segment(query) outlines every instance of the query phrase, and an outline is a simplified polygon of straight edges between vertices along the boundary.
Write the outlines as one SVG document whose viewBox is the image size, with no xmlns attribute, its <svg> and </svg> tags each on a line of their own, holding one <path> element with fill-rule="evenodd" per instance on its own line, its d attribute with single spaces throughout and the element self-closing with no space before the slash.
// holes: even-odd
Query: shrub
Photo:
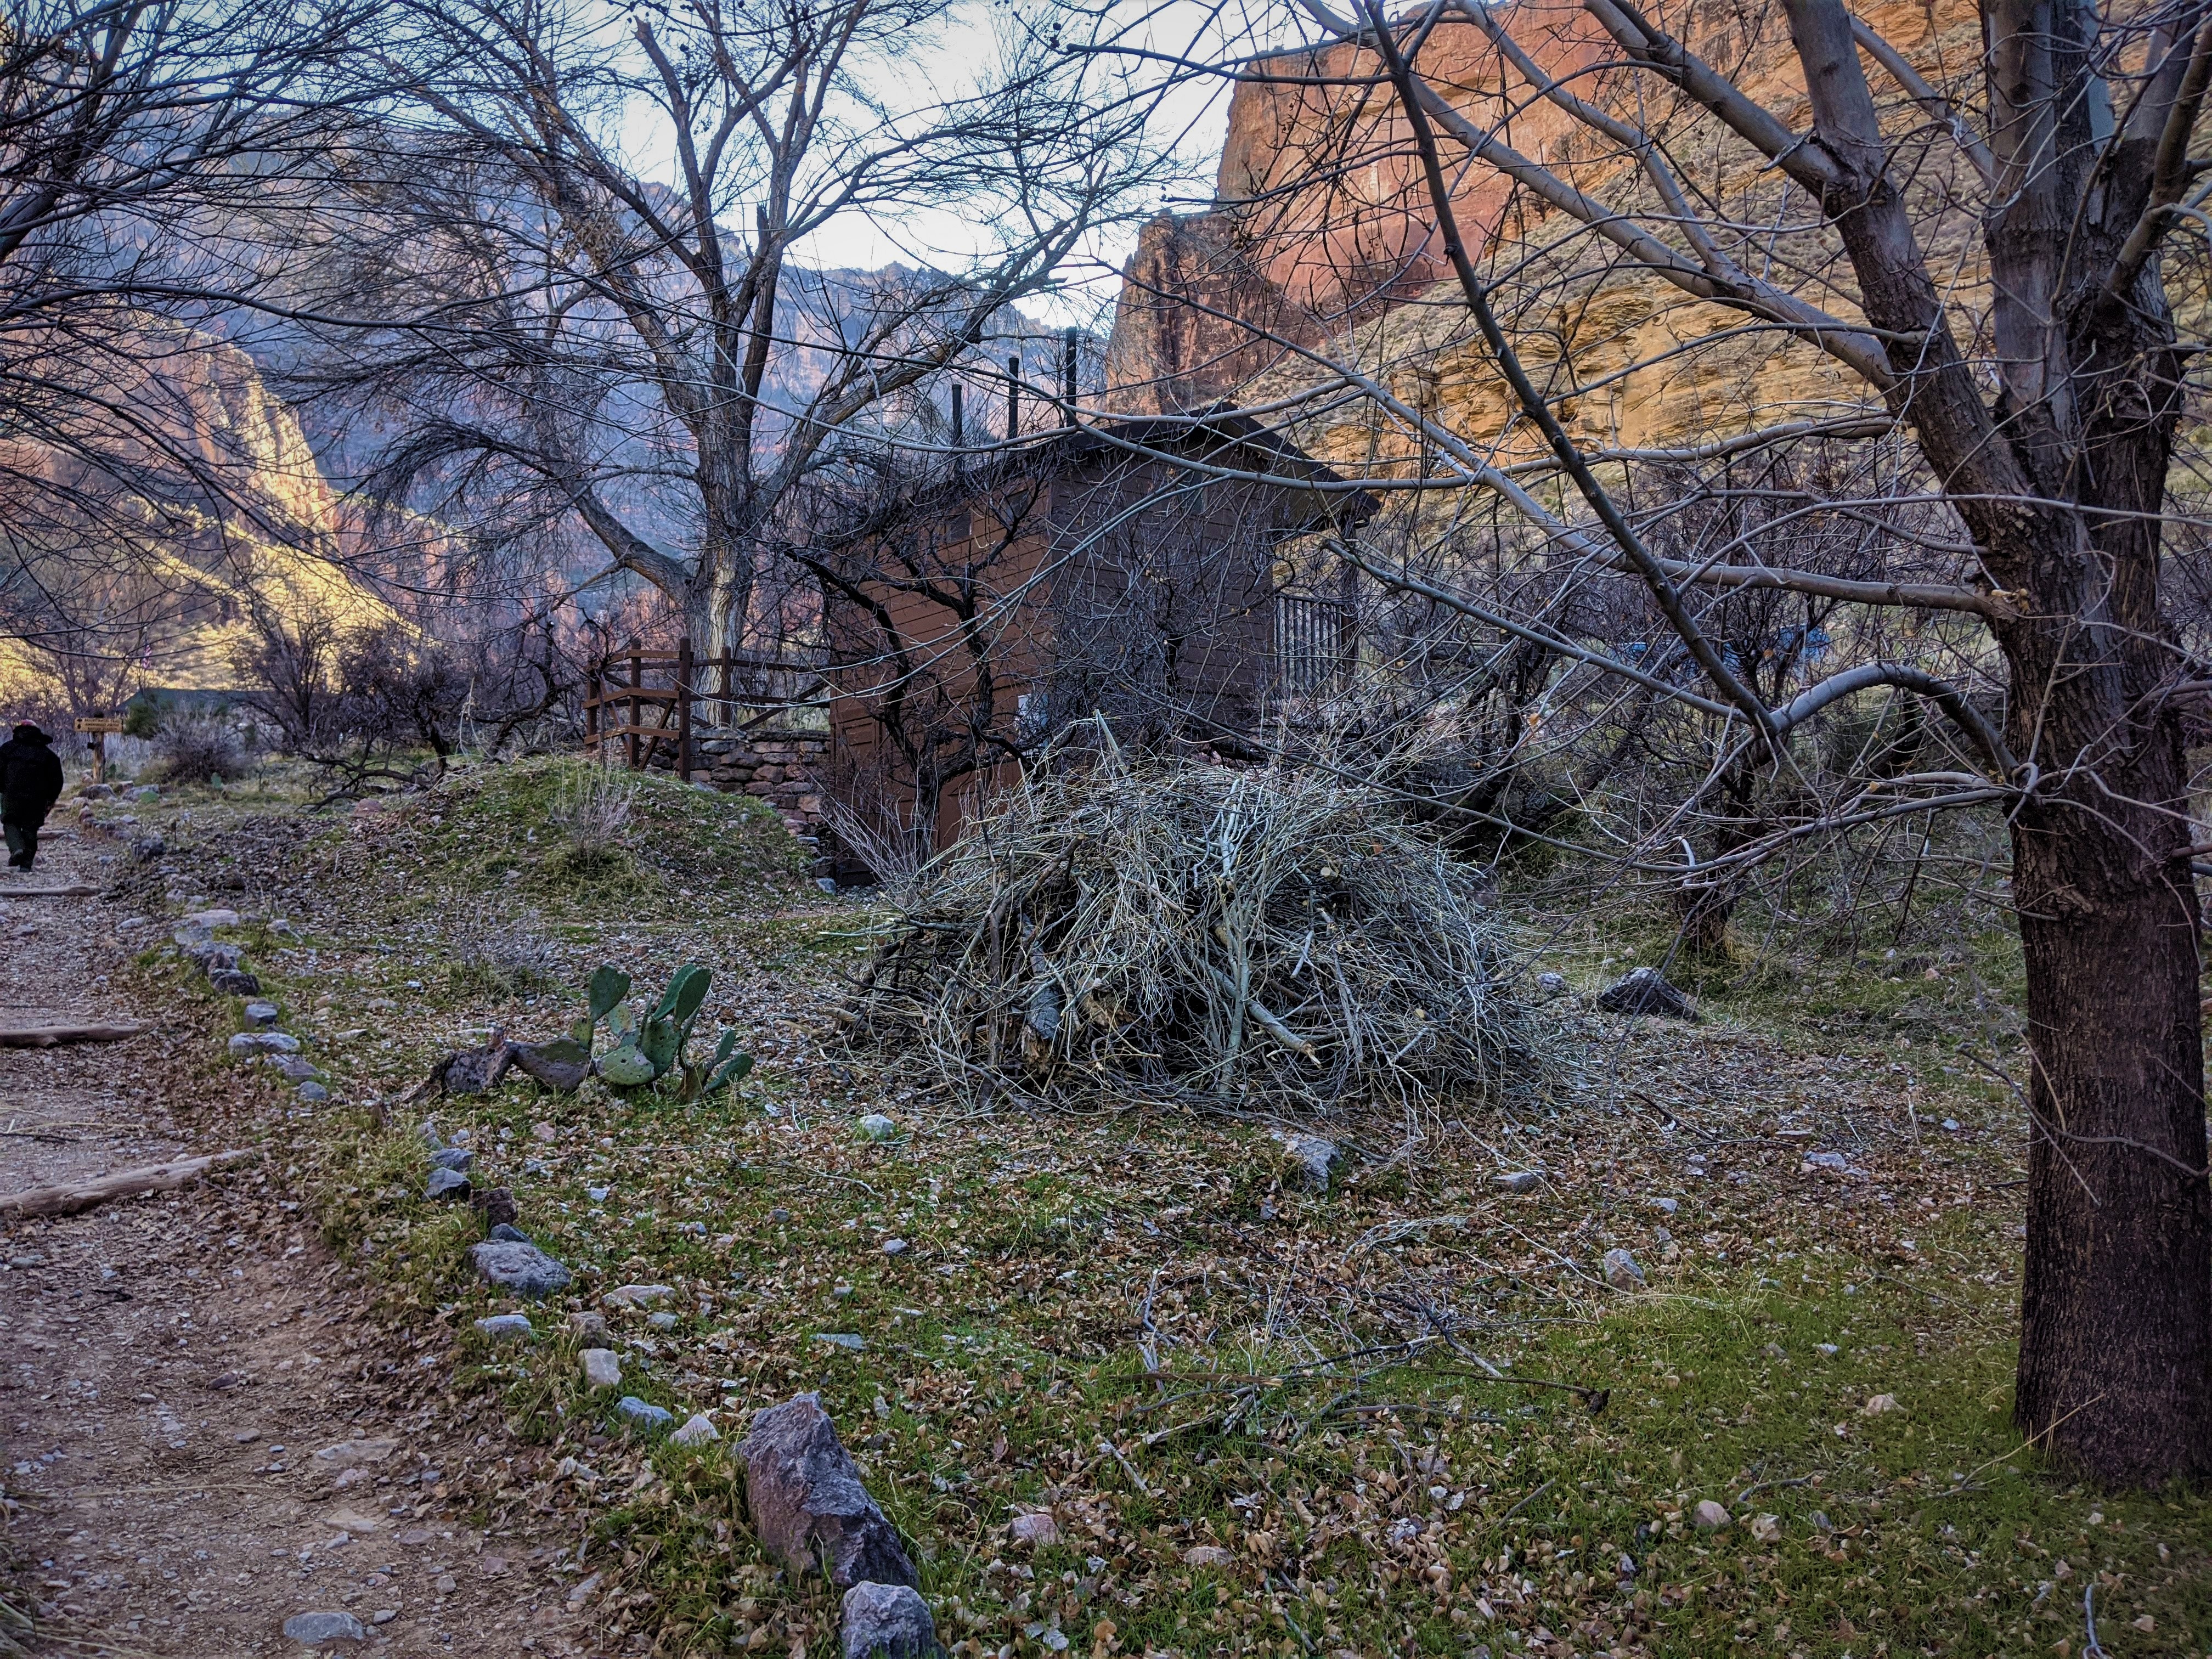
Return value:
<svg viewBox="0 0 2212 1659">
<path fill-rule="evenodd" d="M 210 714 L 175 714 L 164 720 L 152 741 L 154 750 L 152 775 L 158 781 L 200 784 L 240 776 L 251 764 L 246 744 L 238 727 L 227 716 Z"/>
</svg>

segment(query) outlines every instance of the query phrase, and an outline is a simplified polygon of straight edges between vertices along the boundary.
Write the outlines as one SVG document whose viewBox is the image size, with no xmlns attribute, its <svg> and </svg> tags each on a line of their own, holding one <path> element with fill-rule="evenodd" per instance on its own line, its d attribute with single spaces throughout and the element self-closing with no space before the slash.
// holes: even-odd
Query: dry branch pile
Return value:
<svg viewBox="0 0 2212 1659">
<path fill-rule="evenodd" d="M 1480 877 L 1399 817 L 1382 799 L 1314 773 L 1132 767 L 1113 752 L 1031 779 L 904 889 L 898 914 L 860 985 L 848 1017 L 859 1031 L 910 1049 L 963 1093 L 1130 1097 L 1243 1109 L 1319 1111 L 1373 1102 L 1423 1112 L 1452 1096 L 1489 1097 L 1534 1070 L 1540 1044 L 1536 1021 L 1501 982 L 1502 927 L 1486 906 Z"/>
</svg>

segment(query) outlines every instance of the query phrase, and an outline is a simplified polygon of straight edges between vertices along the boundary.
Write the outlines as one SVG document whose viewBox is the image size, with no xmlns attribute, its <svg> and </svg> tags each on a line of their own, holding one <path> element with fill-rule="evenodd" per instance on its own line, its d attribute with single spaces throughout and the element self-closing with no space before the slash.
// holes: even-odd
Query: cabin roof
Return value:
<svg viewBox="0 0 2212 1659">
<path fill-rule="evenodd" d="M 1223 477 L 1224 483 L 1247 483 L 1314 497 L 1308 517 L 1297 529 L 1316 529 L 1334 516 L 1340 524 L 1358 525 L 1371 516 L 1380 504 L 1375 495 L 1249 416 L 1224 410 L 1187 415 L 1110 419 L 1069 426 L 975 450 L 961 467 L 910 489 L 884 518 L 896 519 L 955 507 L 981 491 L 1011 480 L 1067 477 L 1121 460 L 1206 468 L 1259 477 Z"/>
</svg>

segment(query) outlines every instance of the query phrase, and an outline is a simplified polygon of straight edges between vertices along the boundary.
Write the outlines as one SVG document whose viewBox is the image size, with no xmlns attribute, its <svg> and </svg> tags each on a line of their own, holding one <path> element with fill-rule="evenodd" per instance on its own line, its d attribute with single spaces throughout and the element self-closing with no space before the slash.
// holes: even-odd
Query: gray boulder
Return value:
<svg viewBox="0 0 2212 1659">
<path fill-rule="evenodd" d="M 666 1431 L 673 1422 L 673 1414 L 667 1410 L 633 1395 L 622 1397 L 615 1403 L 614 1413 L 629 1427 L 637 1431 L 651 1434 Z"/>
<path fill-rule="evenodd" d="M 1334 1172 L 1342 1160 L 1341 1150 L 1333 1142 L 1321 1136 L 1277 1132 L 1276 1136 L 1284 1149 L 1288 1171 L 1295 1183 L 1313 1191 L 1326 1192 L 1330 1186 Z"/>
<path fill-rule="evenodd" d="M 433 1152 L 429 1160 L 433 1167 L 465 1173 L 471 1169 L 477 1156 L 472 1149 L 459 1147 L 447 1147 Z"/>
<path fill-rule="evenodd" d="M 571 1281 L 570 1272 L 533 1243 L 505 1240 L 488 1240 L 471 1247 L 470 1255 L 480 1275 L 495 1288 L 525 1297 L 536 1297 L 566 1290 Z"/>
<path fill-rule="evenodd" d="M 1617 1013 L 1659 1015 L 1697 1022 L 1699 1018 L 1686 996 L 1654 968 L 1636 968 L 1601 994 L 1597 1000 L 1601 1008 Z"/>
<path fill-rule="evenodd" d="M 438 1167 L 430 1171 L 424 1195 L 429 1200 L 457 1201 L 466 1198 L 471 1191 L 471 1184 L 466 1176 L 450 1168 Z"/>
<path fill-rule="evenodd" d="M 834 1586 L 845 1589 L 863 1583 L 914 1587 L 918 1577 L 891 1524 L 866 1492 L 817 1395 L 808 1393 L 756 1413 L 750 1434 L 737 1450 L 746 1467 L 748 1502 L 757 1536 L 796 1577 L 820 1565 Z"/>
<path fill-rule="evenodd" d="M 853 1585 L 843 1596 L 842 1634 L 843 1659 L 939 1659 L 944 1651 L 938 1641 L 930 1609 L 917 1591 L 908 1585 L 865 1582 Z"/>
<path fill-rule="evenodd" d="M 364 1628 L 356 1615 L 345 1611 L 318 1611 L 298 1613 L 286 1620 L 282 1629 L 285 1637 L 301 1644 L 317 1646 L 333 1640 L 362 1641 L 367 1638 Z"/>
<path fill-rule="evenodd" d="M 258 1031 L 235 1033 L 228 1041 L 228 1052 L 234 1057 L 242 1058 L 264 1054 L 297 1054 L 301 1046 L 297 1039 L 282 1031 Z"/>
<path fill-rule="evenodd" d="M 248 1003 L 243 1011 L 245 1018 L 252 1028 L 264 1030 L 273 1028 L 279 1022 L 280 1010 L 276 1003 L 258 1000 Z"/>
</svg>

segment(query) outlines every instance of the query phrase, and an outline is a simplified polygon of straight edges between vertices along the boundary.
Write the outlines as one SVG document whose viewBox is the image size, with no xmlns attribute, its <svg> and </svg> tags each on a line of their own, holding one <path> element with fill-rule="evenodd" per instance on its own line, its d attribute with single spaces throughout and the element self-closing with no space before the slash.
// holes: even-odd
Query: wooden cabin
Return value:
<svg viewBox="0 0 2212 1659">
<path fill-rule="evenodd" d="M 978 800 L 1072 721 L 1103 714 L 1124 744 L 1174 752 L 1252 753 L 1267 712 L 1285 697 L 1324 692 L 1346 670 L 1353 644 L 1349 589 L 1332 577 L 1329 592 L 1296 592 L 1285 546 L 1348 532 L 1374 509 L 1373 498 L 1245 416 L 1151 419 L 1073 428 L 983 454 L 926 483 L 891 494 L 817 562 L 831 687 L 832 753 L 824 781 L 834 804 L 832 824 L 925 849 L 950 843 Z"/>
</svg>

